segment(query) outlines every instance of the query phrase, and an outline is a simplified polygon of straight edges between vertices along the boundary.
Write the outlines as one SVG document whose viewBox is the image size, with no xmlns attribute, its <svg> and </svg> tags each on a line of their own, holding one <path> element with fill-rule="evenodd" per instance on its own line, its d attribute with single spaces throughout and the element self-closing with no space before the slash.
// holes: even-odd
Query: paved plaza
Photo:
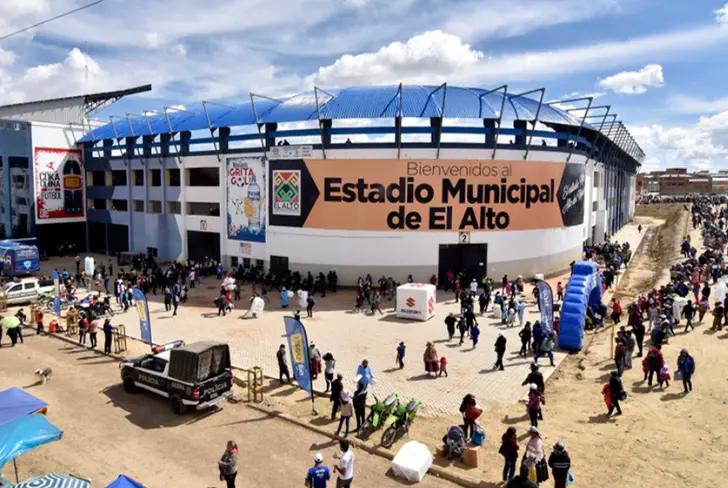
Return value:
<svg viewBox="0 0 728 488">
<path fill-rule="evenodd" d="M 385 302 L 383 316 L 353 312 L 354 292 L 348 288 L 324 297 L 317 296 L 313 319 L 303 318 L 310 340 L 314 342 L 323 354 L 330 351 L 336 359 L 336 370 L 344 375 L 345 387 L 353 390 L 356 367 L 365 358 L 369 360 L 377 381 L 371 391 L 380 398 L 394 391 L 402 398 L 418 397 L 426 405 L 426 413 L 435 415 L 455 412 L 464 393 L 473 393 L 483 405 L 502 406 L 512 404 L 525 396 L 526 388 L 520 385 L 527 375 L 532 358 L 520 358 L 517 353 L 520 346 L 518 321 L 513 328 L 505 327 L 490 311 L 477 318 L 481 331 L 479 344 L 474 350 L 468 337 L 461 347 L 457 336 L 448 342 L 444 319 L 449 312 L 459 313 L 459 304 L 455 303 L 453 294 L 438 290 L 436 313 L 427 323 L 397 319 L 391 302 Z M 267 376 L 278 376 L 275 351 L 285 340 L 282 317 L 294 313 L 295 302 L 286 310 L 281 309 L 277 292 L 271 292 L 264 314 L 258 318 L 241 318 L 245 310 L 240 307 L 250 295 L 250 285 L 245 286 L 233 312 L 225 317 L 218 317 L 213 301 L 219 290 L 219 282 L 213 277 L 203 278 L 202 286 L 190 290 L 188 302 L 180 307 L 176 317 L 164 310 L 162 295 L 148 295 L 154 343 L 162 343 L 178 339 L 189 342 L 211 339 L 228 342 L 231 347 L 233 364 L 243 368 L 261 366 Z M 427 341 L 433 341 L 439 355 L 448 357 L 449 377 L 428 377 L 424 370 L 423 355 Z M 113 324 L 125 324 L 128 336 L 139 337 L 138 320 L 134 309 L 114 315 Z M 492 369 L 495 361 L 494 342 L 500 332 L 508 340 L 504 372 Z M 615 238 L 618 242 L 629 241 L 634 249 L 643 235 L 637 233 L 636 224 L 624 227 Z M 524 293 L 527 305 L 526 320 L 537 321 L 539 314 L 531 293 L 532 287 L 527 285 Z M 408 346 L 404 369 L 400 370 L 395 366 L 395 348 L 401 340 Z M 71 262 L 66 257 L 63 261 L 51 260 L 43 263 L 44 273 L 56 266 L 72 269 Z M 554 371 L 546 357 L 541 357 L 540 362 L 545 378 Z M 553 288 L 559 279 L 565 284 L 569 276 L 563 275 L 549 280 Z M 314 384 L 317 389 L 323 390 L 325 386 L 322 375 Z M 554 351 L 557 365 L 565 357 L 565 353 Z M 106 262 L 107 258 L 97 256 L 97 262 Z"/>
</svg>

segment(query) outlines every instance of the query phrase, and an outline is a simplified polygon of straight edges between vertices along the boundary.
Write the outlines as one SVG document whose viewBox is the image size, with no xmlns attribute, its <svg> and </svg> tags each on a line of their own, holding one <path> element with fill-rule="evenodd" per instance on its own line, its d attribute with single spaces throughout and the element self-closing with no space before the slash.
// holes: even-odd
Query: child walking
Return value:
<svg viewBox="0 0 728 488">
<path fill-rule="evenodd" d="M 396 349 L 396 362 L 400 370 L 404 368 L 404 363 L 403 361 L 405 356 L 406 348 L 405 343 L 401 341 Z"/>
<path fill-rule="evenodd" d="M 475 349 L 477 345 L 480 333 L 480 331 L 477 323 L 474 323 L 470 332 L 471 339 L 473 344 L 473 349 Z"/>
<path fill-rule="evenodd" d="M 438 377 L 444 374 L 445 377 L 448 377 L 448 373 L 447 368 L 448 361 L 446 357 L 442 356 L 440 359 L 440 370 L 438 373 Z"/>
<path fill-rule="evenodd" d="M 670 370 L 669 369 L 667 365 L 665 363 L 660 370 L 659 375 L 659 385 L 661 389 L 663 388 L 663 384 L 667 387 L 669 387 L 669 382 L 671 378 Z"/>
</svg>

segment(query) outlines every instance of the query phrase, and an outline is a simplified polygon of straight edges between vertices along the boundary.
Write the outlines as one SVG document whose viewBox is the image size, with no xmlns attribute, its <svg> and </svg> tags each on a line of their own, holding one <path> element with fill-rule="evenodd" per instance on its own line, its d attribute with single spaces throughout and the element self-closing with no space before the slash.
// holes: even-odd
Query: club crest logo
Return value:
<svg viewBox="0 0 728 488">
<path fill-rule="evenodd" d="M 272 176 L 273 188 L 273 192 L 272 210 L 274 215 L 295 216 L 301 216 L 301 174 L 300 170 L 274 170 Z"/>
</svg>

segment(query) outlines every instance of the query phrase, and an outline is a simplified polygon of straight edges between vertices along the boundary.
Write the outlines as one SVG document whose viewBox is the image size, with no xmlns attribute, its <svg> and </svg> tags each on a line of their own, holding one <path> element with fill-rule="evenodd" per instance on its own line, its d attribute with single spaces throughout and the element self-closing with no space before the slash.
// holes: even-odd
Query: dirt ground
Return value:
<svg viewBox="0 0 728 488">
<path fill-rule="evenodd" d="M 302 486 L 305 474 L 316 452 L 322 452 L 328 466 L 334 463 L 335 442 L 287 422 L 253 410 L 242 404 L 226 404 L 222 410 L 212 413 L 193 413 L 183 416 L 174 415 L 165 400 L 149 394 L 128 395 L 119 383 L 119 369 L 115 360 L 55 339 L 34 336 L 27 332 L 24 344 L 13 348 L 3 346 L 0 350 L 0 389 L 15 386 L 21 387 L 49 403 L 48 419 L 64 431 L 62 440 L 36 449 L 16 459 L 21 479 L 56 471 L 78 474 L 91 479 L 94 487 L 104 487 L 122 472 L 152 488 L 179 487 L 202 488 L 223 486 L 217 479 L 217 462 L 228 439 L 235 439 L 240 446 L 239 487 L 283 487 Z M 389 461 L 355 448 L 355 486 L 389 488 L 402 486 L 401 482 L 388 475 Z M 54 371 L 51 381 L 44 385 L 37 384 L 33 371 L 41 367 L 50 367 Z M 420 485 L 429 488 L 456 486 L 428 475 Z M 4 469 L 4 475 L 13 481 L 12 462 Z"/>
<path fill-rule="evenodd" d="M 543 422 L 539 424 L 548 453 L 556 441 L 563 440 L 571 457 L 576 486 L 599 487 L 616 487 L 705 488 L 719 486 L 728 473 L 723 454 L 728 451 L 728 427 L 723 421 L 726 405 L 728 358 L 724 351 L 728 333 L 712 334 L 706 325 L 699 325 L 693 333 L 685 334 L 681 331 L 663 350 L 668 364 L 674 370 L 680 348 L 686 347 L 696 359 L 698 373 L 694 378 L 695 389 L 689 396 L 682 395 L 682 384 L 672 384 L 663 391 L 643 384 L 640 358 L 633 360 L 633 369 L 625 372 L 623 379 L 629 398 L 622 404 L 624 416 L 608 419 L 600 391 L 614 367 L 609 357 L 611 347 L 610 330 L 587 334 L 585 348 L 579 353 L 568 356 L 547 383 Z M 670 264 L 680 259 L 679 244 L 687 231 L 688 215 L 681 206 L 651 206 L 639 210 L 637 220 L 643 222 L 647 234 L 633 261 L 614 293 L 621 296 L 624 307 L 636 295 L 666 280 Z M 516 427 L 523 445 L 529 424 L 522 402 L 510 407 L 487 410 L 482 421 L 488 435 L 485 447 L 481 449 L 479 468 L 468 468 L 457 463 L 456 469 L 486 488 L 499 486 L 502 459 L 498 452 L 501 435 L 509 425 Z M 455 410 L 450 417 L 416 419 L 410 437 L 423 441 L 435 449 L 449 426 L 460 421 Z M 292 411 L 303 418 L 309 413 L 300 403 L 292 404 L 294 396 L 267 399 L 272 406 Z M 700 242 L 699 232 L 690 232 L 694 242 Z M 372 440 L 378 444 L 380 433 L 374 433 Z M 437 459 L 435 464 L 448 465 L 443 459 Z"/>
<path fill-rule="evenodd" d="M 19 464 L 22 477 L 54 470 L 77 472 L 93 478 L 100 485 L 113 479 L 120 471 L 137 477 L 151 486 L 215 487 L 215 462 L 227 438 L 235 438 L 243 447 L 243 486 L 297 486 L 315 450 L 321 450 L 330 461 L 334 443 L 327 438 L 251 410 L 243 405 L 227 405 L 221 413 L 181 418 L 173 416 L 165 402 L 146 395 L 128 397 L 117 383 L 118 371 L 115 362 L 51 339 L 32 337 L 24 347 L 0 350 L 0 387 L 23 385 L 51 403 L 50 418 L 66 431 L 64 440 L 22 457 Z M 571 455 L 575 486 L 616 487 L 704 488 L 719 486 L 728 473 L 723 453 L 728 451 L 728 427 L 723 420 L 726 404 L 728 357 L 723 352 L 728 333 L 711 333 L 704 324 L 690 334 L 678 333 L 663 350 L 669 365 L 674 369 L 679 350 L 686 346 L 697 361 L 693 392 L 685 397 L 680 383 L 661 390 L 643 385 L 639 358 L 634 360 L 634 369 L 625 372 L 624 383 L 629 394 L 621 417 L 608 419 L 600 391 L 612 369 L 610 330 L 587 334 L 585 350 L 567 357 L 547 382 L 544 418 L 540 426 L 547 448 L 562 439 Z M 645 236 L 615 292 L 626 306 L 630 298 L 666 280 L 670 264 L 680 259 L 678 245 L 688 229 L 687 214 L 680 205 L 638 207 L 637 221 L 643 223 Z M 480 466 L 471 469 L 454 462 L 448 469 L 475 481 L 481 488 L 499 487 L 502 459 L 498 452 L 500 435 L 509 426 L 515 426 L 523 443 L 528 424 L 524 403 L 507 406 L 492 405 L 485 396 L 486 412 L 481 420 L 489 438 L 480 452 Z M 264 405 L 273 411 L 285 412 L 324 430 L 336 430 L 323 414 L 312 418 L 309 400 L 296 387 L 276 387 L 267 392 Z M 449 425 L 460 423 L 456 409 L 449 415 L 417 417 L 407 439 L 419 439 L 435 450 Z M 389 462 L 358 449 L 358 486 L 400 486 L 386 474 Z M 50 366 L 57 372 L 48 385 L 34 386 L 33 369 Z M 429 475 L 422 486 L 453 486 Z M 317 398 L 318 411 L 326 414 L 329 404 L 326 398 Z M 376 431 L 367 442 L 378 444 L 381 433 Z M 699 233 L 691 231 L 692 242 L 699 242 Z M 435 462 L 442 467 L 449 464 L 439 457 Z M 134 343 L 131 349 L 141 351 L 143 346 Z"/>
</svg>

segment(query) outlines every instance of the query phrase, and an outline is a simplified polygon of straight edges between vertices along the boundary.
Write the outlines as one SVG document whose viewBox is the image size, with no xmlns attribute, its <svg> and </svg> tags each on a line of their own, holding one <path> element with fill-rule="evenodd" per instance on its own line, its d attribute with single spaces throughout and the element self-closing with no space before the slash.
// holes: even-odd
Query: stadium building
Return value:
<svg viewBox="0 0 728 488">
<path fill-rule="evenodd" d="M 465 271 L 469 277 L 559 272 L 580 256 L 583 244 L 600 240 L 618 230 L 634 213 L 635 175 L 644 154 L 609 106 L 595 106 L 590 98 L 545 102 L 543 89 L 513 95 L 505 85 L 494 90 L 443 86 L 404 85 L 319 89 L 280 99 L 251 94 L 250 100 L 232 107 L 208 102 L 117 118 L 89 132 L 78 141 L 84 167 L 89 250 L 112 254 L 125 251 L 149 253 L 162 260 L 216 258 L 227 264 L 317 272 L 335 269 L 344 284 L 366 273 L 427 281 L 433 273 L 443 278 L 448 269 Z"/>
</svg>

